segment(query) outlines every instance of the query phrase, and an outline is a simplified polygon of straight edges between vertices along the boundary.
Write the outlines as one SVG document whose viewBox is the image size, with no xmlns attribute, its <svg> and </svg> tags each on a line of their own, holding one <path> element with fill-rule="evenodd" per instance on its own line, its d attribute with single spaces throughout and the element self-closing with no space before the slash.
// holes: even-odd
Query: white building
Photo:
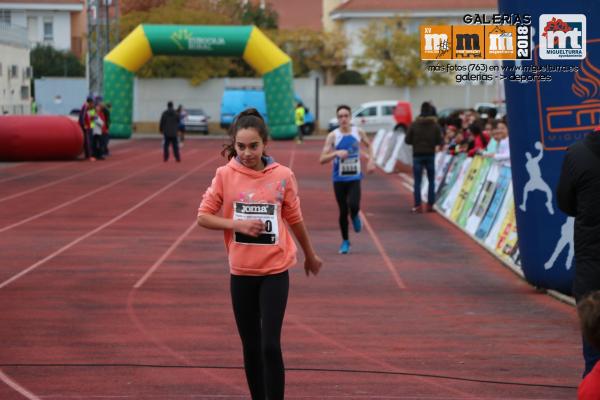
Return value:
<svg viewBox="0 0 600 400">
<path fill-rule="evenodd" d="M 30 51 L 25 29 L 21 27 L 0 23 L 0 114 L 6 114 L 21 115 L 30 113 L 30 95 L 31 91 L 30 86 L 32 71 L 30 65 Z"/>
<path fill-rule="evenodd" d="M 484 13 L 488 15 L 497 13 L 497 0 L 440 0 L 432 1 L 414 0 L 326 0 L 325 2 L 330 10 L 336 1 L 338 5 L 329 12 L 329 21 L 324 17 L 324 27 L 331 27 L 335 26 L 344 32 L 349 41 L 347 68 L 351 69 L 354 59 L 363 53 L 364 47 L 360 39 L 361 31 L 369 26 L 371 22 L 383 19 L 400 17 L 407 21 L 407 26 L 404 27 L 408 33 L 418 32 L 421 24 L 430 23 L 433 19 L 441 25 L 464 24 L 462 19 L 465 14 Z"/>
<path fill-rule="evenodd" d="M 60 0 L 54 1 L 34 0 L 0 0 L 0 22 L 24 28 L 31 47 L 40 44 L 48 44 L 58 50 L 69 50 L 74 52 L 77 56 L 81 56 L 83 37 L 85 29 L 85 16 L 83 0 Z"/>
</svg>

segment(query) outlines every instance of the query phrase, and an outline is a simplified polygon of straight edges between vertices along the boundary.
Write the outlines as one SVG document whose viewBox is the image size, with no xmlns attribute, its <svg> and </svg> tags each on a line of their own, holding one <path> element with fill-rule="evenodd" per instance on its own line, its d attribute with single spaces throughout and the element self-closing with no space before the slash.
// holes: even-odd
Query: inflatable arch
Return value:
<svg viewBox="0 0 600 400">
<path fill-rule="evenodd" d="M 140 68 L 154 55 L 223 56 L 242 56 L 247 63 L 263 76 L 263 82 L 269 118 L 269 127 L 271 135 L 274 139 L 289 139 L 295 136 L 293 84 L 292 64 L 289 56 L 280 49 L 255 26 L 220 26 L 148 25 L 142 24 L 134 30 L 104 58 L 104 98 L 112 104 L 110 133 L 112 137 L 129 138 L 132 132 L 133 88 L 134 73 Z"/>
</svg>

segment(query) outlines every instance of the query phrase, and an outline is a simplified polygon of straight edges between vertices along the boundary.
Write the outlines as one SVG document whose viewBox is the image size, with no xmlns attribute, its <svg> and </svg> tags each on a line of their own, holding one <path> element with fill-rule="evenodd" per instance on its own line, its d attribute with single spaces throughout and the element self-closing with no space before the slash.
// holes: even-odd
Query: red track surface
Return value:
<svg viewBox="0 0 600 400">
<path fill-rule="evenodd" d="M 221 233 L 193 228 L 197 206 L 217 167 L 225 162 L 218 156 L 221 140 L 187 140 L 181 164 L 161 162 L 158 140 L 134 140 L 115 147 L 109 160 L 101 162 L 27 163 L 0 169 L 0 399 L 248 399 L 240 348 L 228 294 L 228 272 Z M 331 167 L 317 164 L 322 141 L 307 141 L 302 146 L 286 142 L 270 143 L 270 152 L 277 160 L 292 167 L 298 177 L 304 216 L 314 243 L 325 264 L 320 276 L 306 278 L 300 265 L 291 271 L 291 288 L 283 335 L 288 399 L 575 399 L 582 363 L 574 309 L 536 291 L 438 215 L 410 215 L 411 196 L 394 177 L 377 173 L 364 180 L 362 208 L 367 228 L 359 234 L 351 233 L 352 254 L 338 256 L 337 210 L 329 178 Z"/>
</svg>

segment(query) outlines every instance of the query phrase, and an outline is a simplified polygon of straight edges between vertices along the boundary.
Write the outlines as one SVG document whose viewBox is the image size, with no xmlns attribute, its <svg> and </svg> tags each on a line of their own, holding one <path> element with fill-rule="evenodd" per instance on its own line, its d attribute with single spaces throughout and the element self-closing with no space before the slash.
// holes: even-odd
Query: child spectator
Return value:
<svg viewBox="0 0 600 400">
<path fill-rule="evenodd" d="M 487 135 L 483 133 L 482 125 L 481 121 L 475 121 L 467 128 L 470 134 L 468 152 L 468 156 L 472 157 L 477 154 L 481 154 L 485 150 L 490 139 Z"/>
<path fill-rule="evenodd" d="M 593 348 L 600 350 L 600 291 L 594 291 L 582 299 L 578 304 L 577 309 L 580 321 L 581 330 L 584 337 Z M 578 391 L 578 400 L 596 400 L 600 399 L 600 364 L 597 363 L 590 373 L 586 375 L 580 384 Z"/>
</svg>

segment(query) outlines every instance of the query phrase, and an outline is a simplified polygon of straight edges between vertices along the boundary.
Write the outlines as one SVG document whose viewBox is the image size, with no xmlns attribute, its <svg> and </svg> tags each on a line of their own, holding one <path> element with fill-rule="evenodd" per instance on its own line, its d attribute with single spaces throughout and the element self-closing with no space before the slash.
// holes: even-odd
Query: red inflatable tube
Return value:
<svg viewBox="0 0 600 400">
<path fill-rule="evenodd" d="M 68 160 L 75 159 L 83 150 L 83 136 L 82 131 L 78 123 L 65 116 L 36 116 L 0 116 L 0 160 L 7 161 L 54 160 Z"/>
</svg>

